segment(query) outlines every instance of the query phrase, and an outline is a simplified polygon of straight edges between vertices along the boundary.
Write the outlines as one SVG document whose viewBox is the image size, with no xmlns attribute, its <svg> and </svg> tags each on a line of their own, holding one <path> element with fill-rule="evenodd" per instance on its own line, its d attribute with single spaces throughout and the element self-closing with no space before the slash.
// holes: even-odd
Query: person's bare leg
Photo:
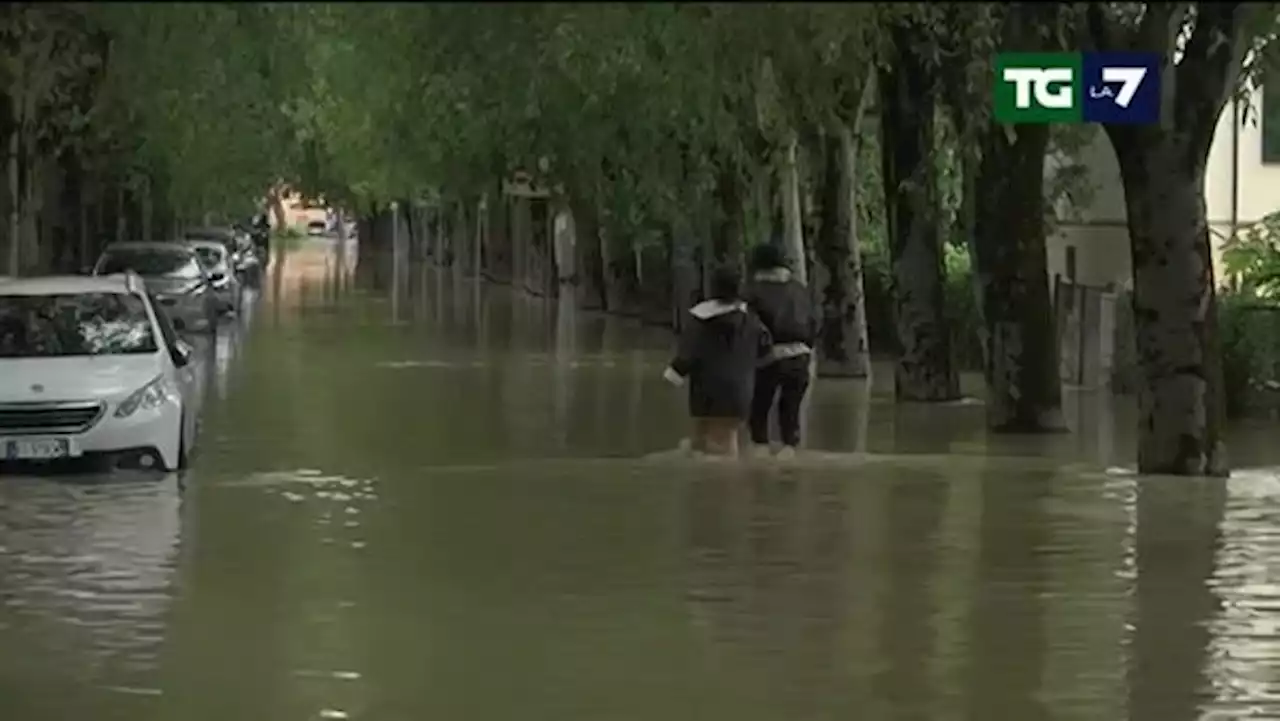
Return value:
<svg viewBox="0 0 1280 721">
<path fill-rule="evenodd" d="M 707 420 L 706 451 L 717 456 L 737 458 L 738 454 L 738 434 L 740 422 L 737 418 L 716 418 Z"/>
</svg>

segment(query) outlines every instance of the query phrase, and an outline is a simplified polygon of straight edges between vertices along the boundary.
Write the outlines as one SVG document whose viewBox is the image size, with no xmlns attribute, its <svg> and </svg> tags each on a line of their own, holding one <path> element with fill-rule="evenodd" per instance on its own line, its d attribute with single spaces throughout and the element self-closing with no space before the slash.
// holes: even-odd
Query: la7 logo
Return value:
<svg viewBox="0 0 1280 721">
<path fill-rule="evenodd" d="M 1122 108 L 1128 108 L 1138 91 L 1147 75 L 1147 67 L 1103 67 L 1102 72 L 1102 79 L 1105 84 L 1118 83 L 1122 84 L 1118 93 L 1114 98 L 1115 104 Z"/>
</svg>

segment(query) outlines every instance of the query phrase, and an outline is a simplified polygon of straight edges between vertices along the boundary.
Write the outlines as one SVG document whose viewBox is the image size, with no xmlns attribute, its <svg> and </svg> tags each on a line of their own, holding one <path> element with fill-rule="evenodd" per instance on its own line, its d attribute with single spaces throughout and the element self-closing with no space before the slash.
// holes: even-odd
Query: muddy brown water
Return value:
<svg viewBox="0 0 1280 721">
<path fill-rule="evenodd" d="M 1132 412 L 1087 393 L 1072 394 L 1069 413 L 1079 432 L 1054 438 L 988 440 L 981 429 L 981 405 L 894 406 L 883 383 L 822 382 L 807 409 L 808 451 L 789 464 L 699 464 L 666 454 L 682 436 L 681 398 L 658 377 L 666 356 L 665 335 L 476 287 L 430 270 L 401 272 L 392 295 L 341 291 L 327 277 L 326 249 L 313 241 L 285 261 L 250 314 L 204 357 L 209 393 L 201 452 L 192 470 L 180 477 L 0 477 L 0 719 L 326 720 L 646 720 L 962 719 L 976 721 L 1280 718 L 1280 485 L 1274 423 L 1238 428 L 1232 449 L 1242 469 L 1229 481 L 1136 477 L 1121 470 L 1132 454 Z"/>
</svg>

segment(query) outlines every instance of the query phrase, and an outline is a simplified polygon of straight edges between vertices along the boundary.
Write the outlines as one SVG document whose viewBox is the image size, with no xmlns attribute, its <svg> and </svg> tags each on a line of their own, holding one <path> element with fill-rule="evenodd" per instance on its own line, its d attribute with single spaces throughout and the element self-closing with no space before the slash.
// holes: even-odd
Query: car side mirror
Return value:
<svg viewBox="0 0 1280 721">
<path fill-rule="evenodd" d="M 188 366 L 191 361 L 193 353 L 192 347 L 185 341 L 179 339 L 174 345 L 171 350 L 171 355 L 173 362 L 176 367 L 181 368 Z"/>
</svg>

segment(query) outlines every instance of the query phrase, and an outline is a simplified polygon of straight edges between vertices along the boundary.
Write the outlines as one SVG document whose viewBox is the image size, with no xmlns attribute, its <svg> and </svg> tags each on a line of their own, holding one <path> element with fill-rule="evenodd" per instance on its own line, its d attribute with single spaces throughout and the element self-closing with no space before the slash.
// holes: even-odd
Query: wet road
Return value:
<svg viewBox="0 0 1280 721">
<path fill-rule="evenodd" d="M 848 383 L 821 383 L 807 414 L 812 451 L 788 466 L 699 465 L 662 455 L 682 436 L 681 397 L 658 378 L 667 351 L 664 334 L 567 313 L 422 271 L 400 273 L 391 297 L 342 292 L 326 279 L 328 257 L 313 243 L 287 259 L 249 315 L 209 349 L 204 368 L 210 390 L 198 458 L 185 477 L 0 478 L 0 718 L 188 721 L 455 718 L 502 721 L 705 719 L 796 721 L 810 719 L 1119 720 L 1280 718 L 1280 503 L 1272 425 L 1242 429 L 1232 449 L 1245 470 L 1229 482 L 1136 478 L 1107 469 L 1129 458 L 1131 414 L 1073 397 L 1074 436 L 986 442 L 979 405 L 907 408 Z"/>
</svg>

